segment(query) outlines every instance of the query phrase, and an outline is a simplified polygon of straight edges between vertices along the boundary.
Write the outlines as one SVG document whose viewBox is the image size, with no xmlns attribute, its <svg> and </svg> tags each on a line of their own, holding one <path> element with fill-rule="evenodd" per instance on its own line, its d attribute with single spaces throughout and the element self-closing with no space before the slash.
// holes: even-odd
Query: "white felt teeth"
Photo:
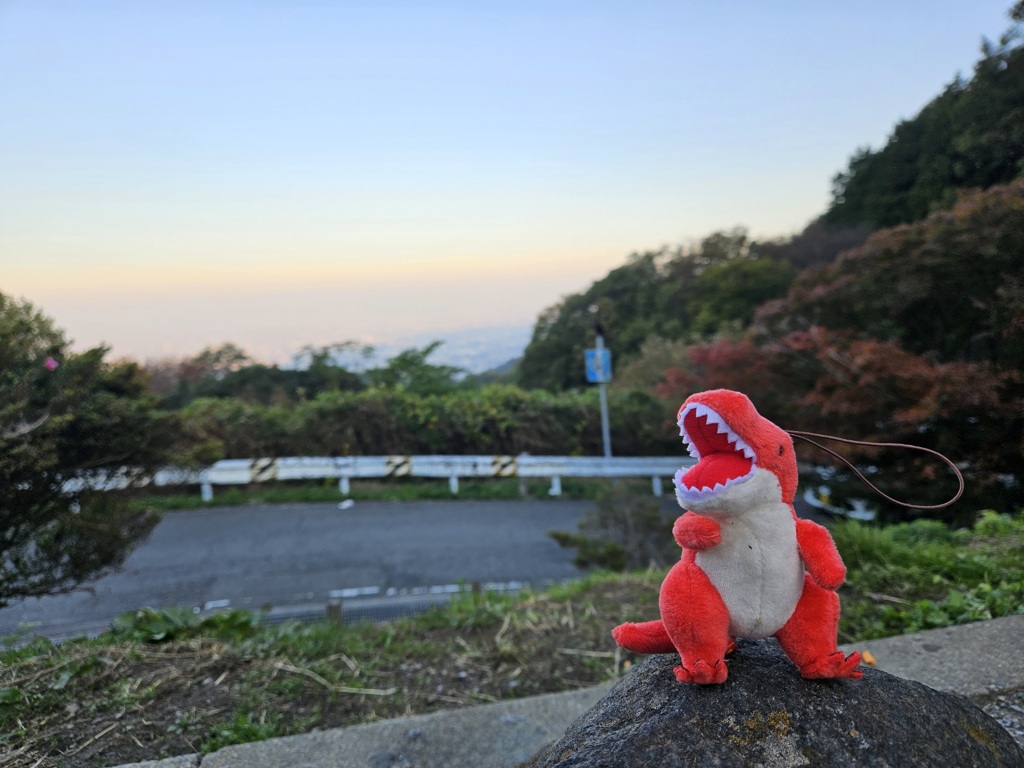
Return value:
<svg viewBox="0 0 1024 768">
<path fill-rule="evenodd" d="M 747 457 L 754 461 L 755 457 L 754 451 L 737 435 L 731 432 L 727 436 L 728 441 L 735 444 L 738 450 L 742 452 Z"/>
<path fill-rule="evenodd" d="M 737 450 L 752 461 L 756 460 L 755 451 L 731 430 L 723 418 L 712 409 L 702 403 L 696 403 L 687 407 L 680 416 L 678 422 L 680 429 L 680 434 L 688 451 L 692 457 L 699 460 L 701 458 L 699 452 L 691 443 L 690 436 L 685 432 L 684 419 L 689 413 L 695 412 L 698 417 L 703 419 L 710 424 L 714 424 L 717 431 L 721 434 L 725 434 L 729 442 L 735 445 Z"/>
<path fill-rule="evenodd" d="M 751 467 L 750 471 L 742 477 L 730 478 L 724 483 L 717 483 L 713 488 L 706 486 L 700 489 L 687 487 L 681 480 L 687 468 L 683 467 L 677 472 L 674 478 L 677 499 L 683 504 L 698 502 L 718 495 L 734 484 L 743 482 L 751 478 L 756 473 L 756 467 Z"/>
</svg>

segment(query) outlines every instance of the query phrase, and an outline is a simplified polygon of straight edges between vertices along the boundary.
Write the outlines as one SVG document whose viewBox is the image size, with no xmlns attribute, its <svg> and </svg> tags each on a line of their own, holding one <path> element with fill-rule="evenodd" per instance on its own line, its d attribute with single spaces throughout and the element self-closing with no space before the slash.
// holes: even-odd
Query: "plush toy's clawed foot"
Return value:
<svg viewBox="0 0 1024 768">
<path fill-rule="evenodd" d="M 725 651 L 725 655 L 730 655 L 734 653 L 737 649 L 737 644 L 734 639 L 730 641 Z"/>
<path fill-rule="evenodd" d="M 712 666 L 702 659 L 698 659 L 690 670 L 683 666 L 676 666 L 674 670 L 677 680 L 682 683 L 707 684 L 721 684 L 727 679 L 727 668 L 724 660 L 719 660 Z"/>
<path fill-rule="evenodd" d="M 857 668 L 861 662 L 861 656 L 859 652 L 854 652 L 845 658 L 841 650 L 818 659 L 818 660 L 800 669 L 801 675 L 805 678 L 841 678 L 860 679 L 863 675 L 863 670 Z"/>
</svg>

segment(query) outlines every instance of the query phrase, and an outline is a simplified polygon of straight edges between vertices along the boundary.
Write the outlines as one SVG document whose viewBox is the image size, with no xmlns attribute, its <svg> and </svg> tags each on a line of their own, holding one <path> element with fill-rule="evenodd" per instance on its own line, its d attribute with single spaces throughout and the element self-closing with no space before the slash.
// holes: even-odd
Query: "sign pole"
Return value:
<svg viewBox="0 0 1024 768">
<path fill-rule="evenodd" d="M 599 384 L 599 391 L 601 420 L 604 457 L 607 459 L 612 458 L 608 407 L 605 378 L 603 377 Z M 598 351 L 598 357 L 603 357 L 604 344 L 603 335 L 599 333 L 596 336 L 596 342 L 595 346 Z"/>
</svg>

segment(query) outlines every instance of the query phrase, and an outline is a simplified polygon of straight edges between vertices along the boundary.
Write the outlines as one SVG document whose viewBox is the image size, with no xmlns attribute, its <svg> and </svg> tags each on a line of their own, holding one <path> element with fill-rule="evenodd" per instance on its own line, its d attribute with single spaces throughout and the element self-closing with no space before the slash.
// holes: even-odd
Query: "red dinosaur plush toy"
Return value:
<svg viewBox="0 0 1024 768">
<path fill-rule="evenodd" d="M 797 467 L 791 435 L 758 414 L 750 400 L 743 393 L 727 390 L 714 390 L 691 395 L 677 413 L 680 433 L 698 464 L 675 475 L 676 496 L 685 513 L 674 524 L 673 536 L 683 549 L 682 557 L 665 578 L 659 594 L 660 620 L 621 624 L 612 633 L 621 647 L 640 653 L 678 653 L 682 663 L 673 670 L 681 683 L 720 684 L 727 679 L 725 655 L 736 636 L 755 639 L 774 636 L 805 678 L 861 678 L 860 653 L 845 655 L 836 648 L 839 607 L 837 589 L 845 578 L 845 567 L 827 529 L 811 521 L 797 518 L 793 506 L 797 485 Z"/>
</svg>

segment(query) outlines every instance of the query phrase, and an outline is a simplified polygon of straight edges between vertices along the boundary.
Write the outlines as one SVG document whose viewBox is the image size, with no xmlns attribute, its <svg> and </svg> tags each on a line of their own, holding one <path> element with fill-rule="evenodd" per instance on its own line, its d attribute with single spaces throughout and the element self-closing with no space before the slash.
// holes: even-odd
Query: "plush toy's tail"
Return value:
<svg viewBox="0 0 1024 768">
<path fill-rule="evenodd" d="M 612 630 L 613 637 L 618 645 L 627 650 L 644 654 L 674 653 L 676 649 L 660 619 L 641 623 L 623 623 Z"/>
</svg>

